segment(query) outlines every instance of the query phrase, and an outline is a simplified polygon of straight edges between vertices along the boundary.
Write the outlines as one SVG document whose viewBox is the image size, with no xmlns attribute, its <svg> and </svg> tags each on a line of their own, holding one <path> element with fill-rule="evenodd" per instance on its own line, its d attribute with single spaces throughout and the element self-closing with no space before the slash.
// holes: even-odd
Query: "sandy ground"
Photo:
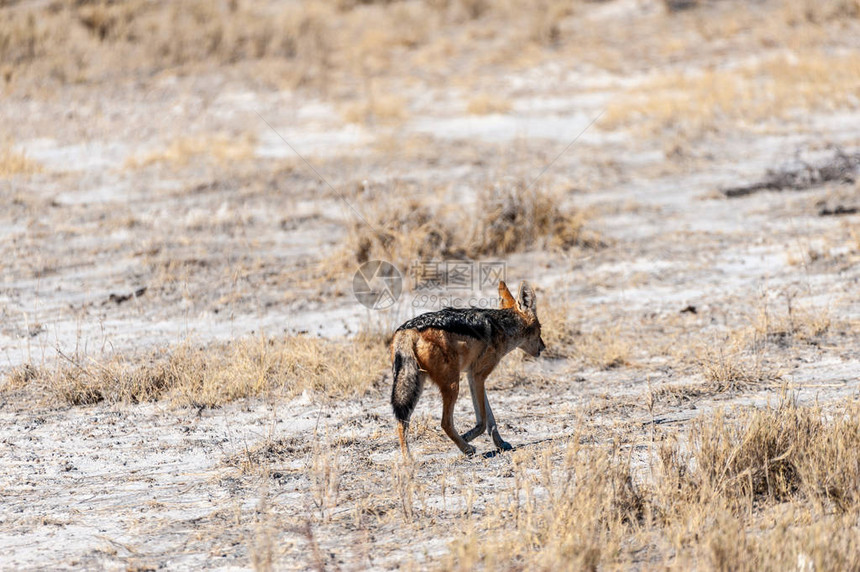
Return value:
<svg viewBox="0 0 860 572">
<path fill-rule="evenodd" d="M 769 168 L 789 167 L 798 152 L 811 163 L 831 157 L 830 145 L 857 151 L 860 112 L 811 113 L 759 133 L 707 137 L 672 151 L 629 133 L 592 127 L 564 154 L 558 154 L 635 79 L 560 70 L 558 63 L 498 79 L 499 88 L 514 107 L 509 114 L 468 115 L 451 89 L 425 93 L 396 128 L 346 124 L 337 108 L 313 96 L 246 87 L 225 77 L 164 77 L 142 92 L 127 84 L 105 88 L 94 97 L 88 87 L 69 87 L 63 98 L 7 99 L 0 110 L 0 122 L 12 126 L 17 145 L 45 168 L 40 174 L 0 182 L 5 208 L 0 217 L 0 365 L 5 373 L 25 363 L 50 366 L 63 353 L 98 357 L 168 347 L 188 340 L 201 345 L 255 333 L 348 336 L 370 325 L 392 328 L 415 312 L 408 293 L 394 310 L 379 315 L 354 302 L 349 271 L 321 281 L 316 271 L 344 240 L 353 215 L 338 195 L 357 196 L 360 185 L 389 192 L 398 185 L 448 186 L 467 200 L 475 188 L 512 173 L 531 179 L 550 163 L 547 179 L 567 190 L 564 201 L 589 213 L 587 225 L 607 243 L 600 249 L 515 254 L 506 259 L 509 281 L 530 280 L 538 287 L 539 303 L 570 313 L 581 333 L 615 329 L 627 343 L 628 364 L 608 370 L 574 357 L 515 362 L 489 390 L 503 436 L 524 451 L 553 447 L 579 431 L 598 442 L 620 428 L 645 467 L 649 426 L 678 427 L 713 407 L 775 402 L 787 388 L 802 402 L 832 404 L 860 398 L 860 241 L 860 215 L 819 216 L 821 205 L 860 206 L 857 183 L 832 183 L 804 191 L 764 192 L 737 199 L 723 198 L 718 189 L 759 180 Z M 413 485 L 403 489 L 386 382 L 383 378 L 369 395 L 345 403 L 306 395 L 293 400 L 243 400 L 212 409 L 175 408 L 169 404 L 58 406 L 18 391 L 0 396 L 0 492 L 0 566 L 4 569 L 245 569 L 271 558 L 278 569 L 435 567 L 449 551 L 451 523 L 479 519 L 510 485 L 513 455 L 493 455 L 489 438 L 479 437 L 477 457 L 463 459 L 438 428 L 439 395 L 428 389 L 418 408 L 412 440 L 418 460 Z M 805 311 L 829 315 L 831 327 L 812 342 L 771 343 L 767 357 L 780 382 L 727 393 L 666 397 L 646 406 L 651 389 L 701 383 L 696 352 L 754 321 L 764 307 L 783 315 L 790 300 Z M 230 142 L 249 135 L 241 160 L 196 157 L 132 167 L 129 163 L 193 133 L 224 133 Z M 337 191 L 318 179 L 280 138 L 302 153 Z M 403 524 L 409 510 L 432 517 L 425 527 Z M 472 422 L 467 398 L 455 416 L 461 430 Z M 116 301 L 145 287 L 140 296 Z"/>
</svg>

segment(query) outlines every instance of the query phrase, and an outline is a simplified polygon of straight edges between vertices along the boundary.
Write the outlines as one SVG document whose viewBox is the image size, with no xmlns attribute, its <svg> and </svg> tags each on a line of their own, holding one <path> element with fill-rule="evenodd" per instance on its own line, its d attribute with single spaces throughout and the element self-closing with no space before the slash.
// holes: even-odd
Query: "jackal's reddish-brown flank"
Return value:
<svg viewBox="0 0 860 572">
<path fill-rule="evenodd" d="M 537 358 L 545 347 L 536 310 L 535 291 L 524 280 L 520 286 L 518 299 L 514 299 L 504 282 L 499 283 L 501 309 L 446 309 L 421 315 L 403 324 L 395 333 L 391 346 L 393 381 L 391 402 L 398 425 L 398 433 L 403 454 L 408 457 L 407 433 L 409 420 L 428 377 L 440 388 L 443 402 L 441 425 L 444 431 L 465 454 L 472 455 L 476 449 L 467 443 L 488 430 L 497 448 L 508 451 L 512 447 L 501 438 L 485 390 L 485 380 L 506 353 L 518 348 Z M 463 435 L 457 434 L 453 422 L 453 409 L 459 394 L 460 373 L 467 373 L 477 424 Z"/>
</svg>

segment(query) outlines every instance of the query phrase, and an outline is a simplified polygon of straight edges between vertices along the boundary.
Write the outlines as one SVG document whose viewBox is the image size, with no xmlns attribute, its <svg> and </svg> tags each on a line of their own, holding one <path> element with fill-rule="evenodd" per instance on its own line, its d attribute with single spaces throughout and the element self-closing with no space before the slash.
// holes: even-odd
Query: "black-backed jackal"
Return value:
<svg viewBox="0 0 860 572">
<path fill-rule="evenodd" d="M 395 333 L 391 346 L 393 379 L 391 403 L 398 423 L 398 434 L 403 455 L 409 456 L 407 440 L 408 424 L 428 377 L 440 388 L 443 402 L 441 427 L 466 456 L 474 454 L 475 448 L 467 443 L 488 430 L 497 449 L 510 450 L 511 446 L 501 438 L 485 390 L 485 380 L 503 357 L 517 347 L 536 358 L 545 348 L 536 311 L 535 291 L 524 281 L 520 286 L 518 299 L 514 299 L 504 282 L 499 282 L 500 309 L 446 309 L 421 315 L 401 325 Z M 453 411 L 459 393 L 460 373 L 466 370 L 477 422 L 474 427 L 461 436 L 456 432 L 453 422 Z"/>
</svg>

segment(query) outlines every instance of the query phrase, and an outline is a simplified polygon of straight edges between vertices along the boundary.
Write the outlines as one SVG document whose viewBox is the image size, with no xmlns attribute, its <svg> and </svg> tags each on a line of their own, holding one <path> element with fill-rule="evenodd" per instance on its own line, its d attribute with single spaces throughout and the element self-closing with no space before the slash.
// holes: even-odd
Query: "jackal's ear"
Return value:
<svg viewBox="0 0 860 572">
<path fill-rule="evenodd" d="M 536 312 L 536 296 L 533 289 L 526 281 L 522 281 L 519 289 L 518 302 L 519 306 L 522 311 L 527 311 Z"/>
<path fill-rule="evenodd" d="M 500 281 L 498 286 L 500 302 L 500 309 L 506 309 L 516 307 L 517 303 L 513 296 L 507 287 L 504 281 Z"/>
</svg>

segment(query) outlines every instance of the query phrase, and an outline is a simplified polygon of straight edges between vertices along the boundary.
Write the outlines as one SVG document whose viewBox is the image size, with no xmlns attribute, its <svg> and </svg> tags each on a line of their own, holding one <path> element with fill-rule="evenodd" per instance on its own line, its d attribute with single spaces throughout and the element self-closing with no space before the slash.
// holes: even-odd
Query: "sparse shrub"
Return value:
<svg viewBox="0 0 860 572">
<path fill-rule="evenodd" d="M 598 238 L 584 231 L 584 216 L 580 211 L 568 212 L 559 207 L 560 198 L 534 185 L 528 186 L 522 181 L 514 179 L 494 184 L 480 192 L 476 203 L 475 226 L 471 245 L 467 250 L 472 257 L 500 255 L 521 251 L 541 245 L 544 240 L 545 246 L 566 249 L 576 245 L 585 246 L 595 246 L 599 244 Z"/>
<path fill-rule="evenodd" d="M 761 309 L 754 322 L 754 327 L 757 334 L 768 341 L 782 345 L 786 345 L 793 341 L 814 342 L 829 330 L 831 325 L 831 318 L 829 309 L 800 304 L 795 301 L 796 295 L 791 292 L 785 292 L 783 297 L 785 301 L 784 312 L 778 307 L 773 309 L 767 298 L 764 299 Z"/>
<path fill-rule="evenodd" d="M 449 226 L 436 211 L 416 200 L 396 203 L 371 215 L 368 221 L 361 220 L 353 223 L 347 243 L 351 256 L 348 256 L 349 262 L 358 264 L 375 259 L 386 259 L 405 268 L 412 260 L 433 258 L 453 254 L 454 240 Z"/>
<path fill-rule="evenodd" d="M 716 494 L 727 501 L 734 510 L 747 511 L 751 501 L 765 500 L 775 502 L 803 499 L 821 503 L 824 510 L 835 508 L 841 511 L 860 510 L 860 482 L 856 477 L 860 464 L 860 421 L 856 404 L 847 407 L 829 419 L 819 407 L 801 407 L 785 399 L 777 407 L 760 409 L 752 408 L 737 410 L 735 417 L 729 417 L 723 409 L 694 421 L 690 431 L 688 450 L 683 453 L 676 440 L 661 447 L 662 475 L 672 492 L 697 491 L 695 495 L 686 494 L 687 499 L 704 499 Z"/>
<path fill-rule="evenodd" d="M 722 338 L 715 339 L 711 345 L 704 349 L 700 361 L 703 375 L 709 389 L 716 392 L 733 391 L 745 389 L 779 379 L 781 374 L 770 367 L 764 352 L 765 347 L 760 336 L 753 330 L 743 329 L 731 333 Z"/>
<path fill-rule="evenodd" d="M 164 4 L 134 0 L 127 2 L 70 3 L 63 8 L 36 12 L 28 9 L 6 11 L 0 15 L 0 60 L 16 64 L 16 72 L 48 73 L 62 82 L 98 79 L 109 73 L 139 73 L 195 64 L 219 65 L 266 58 L 280 58 L 291 64 L 292 75 L 288 78 L 294 85 L 321 84 L 327 80 L 333 46 L 329 29 L 332 9 L 327 4 L 299 3 L 273 13 L 258 3 L 231 3 L 224 5 L 199 0 Z"/>
<path fill-rule="evenodd" d="M 763 413 L 756 411 L 744 415 L 736 422 L 726 422 L 723 413 L 718 412 L 714 417 L 694 423 L 691 438 L 699 475 L 706 489 L 715 491 L 731 500 L 763 496 L 778 501 L 789 499 L 799 488 L 799 475 L 793 455 L 799 447 L 805 447 L 807 440 L 813 438 L 821 429 L 821 421 L 809 415 L 801 414 L 795 409 L 786 407 L 780 411 Z"/>
<path fill-rule="evenodd" d="M 375 209 L 360 208 L 364 219 L 353 222 L 345 247 L 334 256 L 332 263 L 337 270 L 373 259 L 385 259 L 405 269 L 412 260 L 448 257 L 476 259 L 489 256 L 498 256 L 540 247 L 567 249 L 575 246 L 594 247 L 601 243 L 596 235 L 584 229 L 585 215 L 577 211 L 569 211 L 559 206 L 560 199 L 543 190 L 525 188 L 521 182 L 493 185 L 481 192 L 475 202 L 465 208 L 431 207 L 419 200 L 395 201 Z"/>
</svg>

